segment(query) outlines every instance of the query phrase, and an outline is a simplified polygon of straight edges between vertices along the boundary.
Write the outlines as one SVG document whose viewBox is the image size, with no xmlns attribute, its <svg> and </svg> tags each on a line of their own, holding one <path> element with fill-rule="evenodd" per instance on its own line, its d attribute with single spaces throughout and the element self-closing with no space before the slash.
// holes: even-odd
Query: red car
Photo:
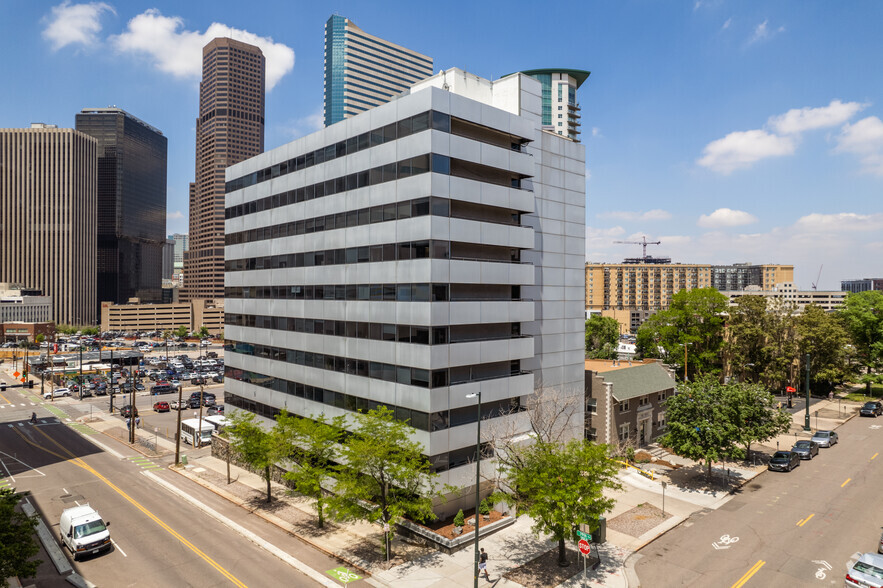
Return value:
<svg viewBox="0 0 883 588">
<path fill-rule="evenodd" d="M 164 401 L 161 401 L 154 403 L 153 408 L 155 412 L 170 412 L 170 406 L 168 402 Z"/>
</svg>

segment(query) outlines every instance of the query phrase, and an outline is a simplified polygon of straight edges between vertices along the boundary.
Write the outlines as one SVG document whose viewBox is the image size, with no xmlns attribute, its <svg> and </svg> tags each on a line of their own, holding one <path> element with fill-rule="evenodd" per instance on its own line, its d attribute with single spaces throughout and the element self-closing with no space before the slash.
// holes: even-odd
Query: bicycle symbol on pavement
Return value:
<svg viewBox="0 0 883 588">
<path fill-rule="evenodd" d="M 739 537 L 732 537 L 727 534 L 721 536 L 718 542 L 713 542 L 712 546 L 717 550 L 727 549 L 739 541 Z"/>
<path fill-rule="evenodd" d="M 346 568 L 342 566 L 326 571 L 326 574 L 346 584 L 361 579 L 361 576 L 353 572 L 351 572 Z"/>
<path fill-rule="evenodd" d="M 826 571 L 830 571 L 832 568 L 831 564 L 823 560 L 812 560 L 812 563 L 821 565 L 815 573 L 815 577 L 820 580 L 824 580 L 826 577 Z"/>
</svg>

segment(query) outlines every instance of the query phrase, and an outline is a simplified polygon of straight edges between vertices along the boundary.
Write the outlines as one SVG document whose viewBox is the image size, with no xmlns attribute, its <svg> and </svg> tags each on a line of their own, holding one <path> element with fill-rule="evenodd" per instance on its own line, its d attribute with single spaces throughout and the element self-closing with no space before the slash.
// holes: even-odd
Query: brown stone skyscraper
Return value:
<svg viewBox="0 0 883 588">
<path fill-rule="evenodd" d="M 196 169 L 195 190 L 191 191 L 189 211 L 189 249 L 185 254 L 183 299 L 224 297 L 224 220 L 225 168 L 261 153 L 264 149 L 265 59 L 258 47 L 228 38 L 215 38 L 203 48 L 203 75 L 200 87 L 200 110 L 196 125 Z"/>
</svg>

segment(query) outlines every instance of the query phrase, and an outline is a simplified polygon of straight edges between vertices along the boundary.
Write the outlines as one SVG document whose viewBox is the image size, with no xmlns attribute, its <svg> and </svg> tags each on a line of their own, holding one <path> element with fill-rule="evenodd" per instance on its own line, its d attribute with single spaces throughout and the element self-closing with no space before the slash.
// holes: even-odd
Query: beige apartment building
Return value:
<svg viewBox="0 0 883 588">
<path fill-rule="evenodd" d="M 800 314 L 807 305 L 814 304 L 829 312 L 837 311 L 842 307 L 849 292 L 843 291 L 832 291 L 800 290 L 791 282 L 778 284 L 770 289 L 765 289 L 755 286 L 749 286 L 740 291 L 722 291 L 721 293 L 729 297 L 731 306 L 738 304 L 738 298 L 748 295 L 762 296 L 771 300 L 775 300 L 792 307 L 796 313 Z"/>
<path fill-rule="evenodd" d="M 200 102 L 199 117 L 196 122 L 196 178 L 190 189 L 188 250 L 184 252 L 184 289 L 181 293 L 181 299 L 222 298 L 224 293 L 225 168 L 259 154 L 264 151 L 265 75 L 265 58 L 258 47 L 228 38 L 216 38 L 203 47 L 203 73 L 200 85 Z"/>
<path fill-rule="evenodd" d="M 204 325 L 212 335 L 222 334 L 224 325 L 224 299 L 195 299 L 190 301 L 164 304 L 143 304 L 137 299 L 133 299 L 127 304 L 114 304 L 110 302 L 101 302 L 101 331 L 143 332 L 158 331 L 173 331 L 182 326 L 186 327 L 191 331 L 197 331 Z"/>
<path fill-rule="evenodd" d="M 80 325 L 94 325 L 97 319 L 96 276 L 97 245 L 95 223 L 97 212 L 97 140 L 73 129 L 62 129 L 36 122 L 29 128 L 0 129 L 0 282 L 23 284 L 40 291 L 52 301 L 51 320 L 57 323 Z"/>
<path fill-rule="evenodd" d="M 616 318 L 628 331 L 635 332 L 642 322 L 653 313 L 668 308 L 674 294 L 682 290 L 711 287 L 724 291 L 740 291 L 750 286 L 757 286 L 765 290 L 771 289 L 777 284 L 793 282 L 793 265 L 764 264 L 754 265 L 749 263 L 728 265 L 653 263 L 596 263 L 586 262 L 585 269 L 586 315 L 597 313 Z"/>
</svg>

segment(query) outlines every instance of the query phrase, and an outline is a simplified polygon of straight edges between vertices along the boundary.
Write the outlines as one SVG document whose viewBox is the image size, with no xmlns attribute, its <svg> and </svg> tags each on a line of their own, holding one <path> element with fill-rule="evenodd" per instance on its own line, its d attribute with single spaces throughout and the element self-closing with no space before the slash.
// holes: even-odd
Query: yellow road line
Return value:
<svg viewBox="0 0 883 588">
<path fill-rule="evenodd" d="M 814 517 L 814 513 L 803 519 L 797 523 L 797 526 L 801 527 L 805 525 L 810 519 Z"/>
<path fill-rule="evenodd" d="M 752 566 L 737 582 L 733 584 L 731 588 L 740 588 L 745 585 L 746 582 L 765 565 L 766 561 L 760 560 Z"/>
<path fill-rule="evenodd" d="M 247 586 L 222 567 L 210 557 L 165 523 L 105 477 L 61 445 L 54 439 L 50 437 L 43 431 L 36 430 L 71 457 L 67 458 L 60 454 L 38 445 L 29 440 L 18 429 L 13 429 L 24 441 L 33 446 L 61 459 L 72 463 L 93 474 L 130 503 L 213 567 L 239 588 L 247 588 Z"/>
<path fill-rule="evenodd" d="M 880 453 L 875 453 L 870 459 L 872 460 L 876 458 L 879 454 Z"/>
<path fill-rule="evenodd" d="M 845 487 L 851 480 L 851 478 L 847 478 L 841 485 L 841 488 Z"/>
<path fill-rule="evenodd" d="M 1 398 L 8 404 L 12 404 L 6 397 L 1 394 L 0 393 L 0 398 Z"/>
</svg>

